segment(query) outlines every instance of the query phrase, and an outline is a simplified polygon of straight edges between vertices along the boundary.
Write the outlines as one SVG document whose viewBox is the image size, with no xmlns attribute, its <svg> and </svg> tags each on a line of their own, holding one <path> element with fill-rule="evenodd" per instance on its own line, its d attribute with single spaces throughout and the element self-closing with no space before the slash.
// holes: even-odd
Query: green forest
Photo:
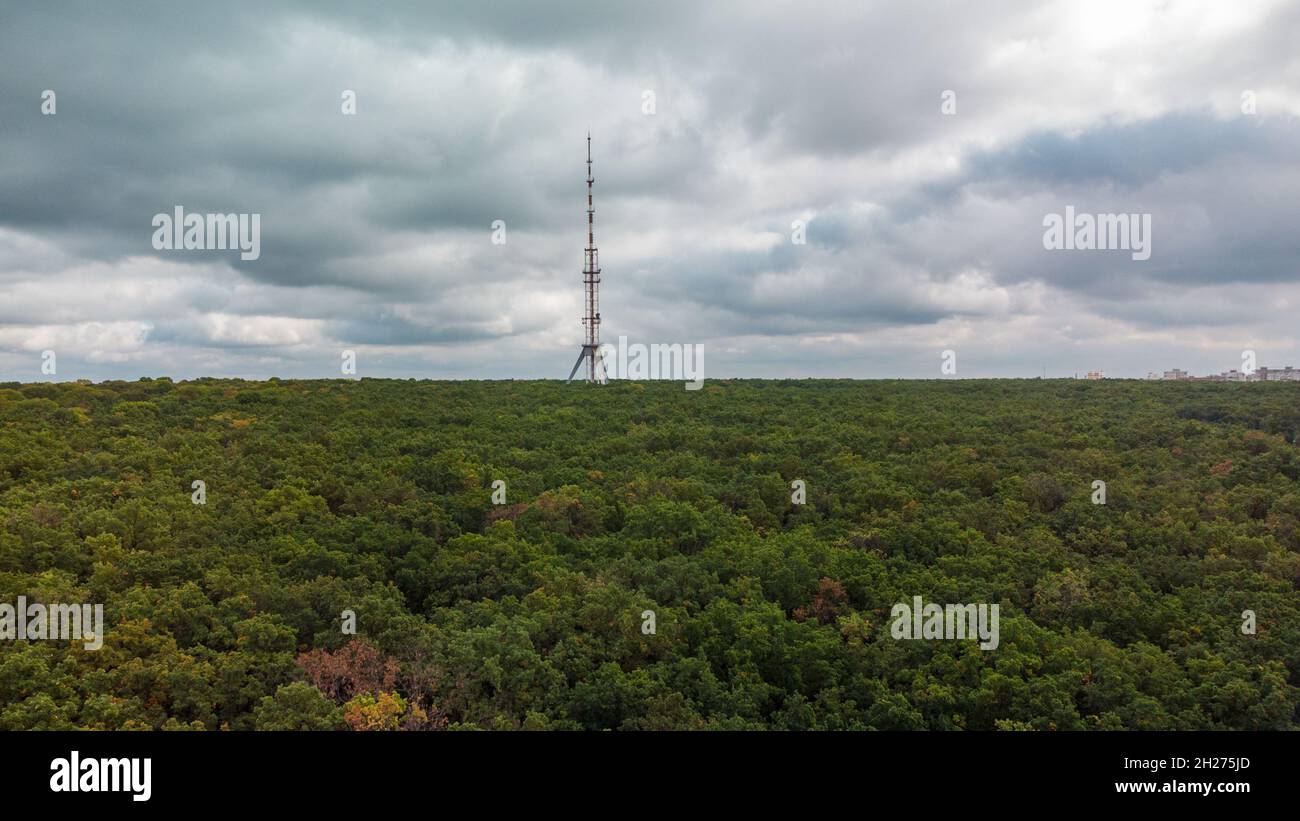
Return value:
<svg viewBox="0 0 1300 821">
<path fill-rule="evenodd" d="M 1300 384 L 1045 380 L 877 381 L 711 381 L 695 392 L 674 383 L 451 382 L 386 380 L 142 380 L 134 382 L 0 384 L 0 601 L 103 603 L 103 646 L 19 637 L 0 641 L 0 729 L 323 730 L 751 730 L 1151 730 L 1300 729 Z M 999 604 L 1001 642 L 991 651 L 970 640 L 895 640 L 890 608 L 913 599 Z"/>
</svg>

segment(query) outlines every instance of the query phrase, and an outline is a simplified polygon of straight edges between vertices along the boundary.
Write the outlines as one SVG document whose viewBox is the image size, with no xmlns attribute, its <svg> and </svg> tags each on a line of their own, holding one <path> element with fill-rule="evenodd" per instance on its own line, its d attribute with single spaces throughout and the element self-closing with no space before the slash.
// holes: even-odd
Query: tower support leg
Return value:
<svg viewBox="0 0 1300 821">
<path fill-rule="evenodd" d="M 584 347 L 570 373 L 566 382 L 571 382 L 587 355 L 587 349 Z"/>
<path fill-rule="evenodd" d="M 585 360 L 588 365 L 588 374 L 587 381 L 602 384 L 606 384 L 608 380 L 608 373 L 603 355 L 597 346 L 584 345 L 566 382 L 571 382 Z"/>
</svg>

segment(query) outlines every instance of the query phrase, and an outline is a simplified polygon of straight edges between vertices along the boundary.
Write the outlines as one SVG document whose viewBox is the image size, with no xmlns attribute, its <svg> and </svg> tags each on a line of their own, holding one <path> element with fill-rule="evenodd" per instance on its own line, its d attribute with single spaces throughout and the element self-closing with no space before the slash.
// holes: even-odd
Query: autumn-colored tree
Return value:
<svg viewBox="0 0 1300 821">
<path fill-rule="evenodd" d="M 381 651 L 363 638 L 357 637 L 335 652 L 319 649 L 300 654 L 295 662 L 307 675 L 312 684 L 329 698 L 339 702 L 346 701 L 359 694 L 373 694 L 393 689 L 397 679 L 399 666 L 395 659 L 383 655 Z"/>
<path fill-rule="evenodd" d="M 399 729 L 402 717 L 407 711 L 407 702 L 395 692 L 381 692 L 377 696 L 366 693 L 357 695 L 344 705 L 344 719 L 350 728 L 357 731 L 394 731 Z"/>
<path fill-rule="evenodd" d="M 841 583 L 826 577 L 819 579 L 818 591 L 810 605 L 806 607 L 800 605 L 792 614 L 798 621 L 813 618 L 820 624 L 826 624 L 835 620 L 839 615 L 848 597 Z"/>
</svg>

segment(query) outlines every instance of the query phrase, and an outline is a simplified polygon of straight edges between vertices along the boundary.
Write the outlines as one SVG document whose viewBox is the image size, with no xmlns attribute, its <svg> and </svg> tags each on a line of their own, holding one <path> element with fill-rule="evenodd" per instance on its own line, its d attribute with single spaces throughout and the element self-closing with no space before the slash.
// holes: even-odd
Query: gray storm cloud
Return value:
<svg viewBox="0 0 1300 821">
<path fill-rule="evenodd" d="M 0 381 L 39 379 L 42 350 L 59 352 L 59 378 L 337 376 L 340 350 L 357 349 L 362 376 L 564 377 L 580 339 L 585 133 L 593 131 L 604 328 L 610 338 L 706 344 L 711 376 L 937 377 L 940 350 L 958 349 L 963 376 L 1065 375 L 1095 368 L 1126 377 L 1177 366 L 1204 373 L 1233 367 L 1248 347 L 1267 365 L 1300 364 L 1295 317 L 1300 301 L 1300 9 L 1286 2 L 1200 3 L 517 3 L 7 4 L 0 19 Z M 1064 209 L 1151 214 L 1154 253 L 1143 263 L 1126 253 L 1045 251 L 1042 219 Z M 188 212 L 261 214 L 261 257 L 245 262 L 236 252 L 155 250 L 150 219 L 179 205 Z M 56 113 L 41 113 L 44 90 L 56 92 Z M 340 110 L 347 90 L 356 93 L 356 115 Z M 506 243 L 492 242 L 494 220 L 506 223 Z M 796 220 L 806 225 L 806 245 L 791 241 Z"/>
</svg>

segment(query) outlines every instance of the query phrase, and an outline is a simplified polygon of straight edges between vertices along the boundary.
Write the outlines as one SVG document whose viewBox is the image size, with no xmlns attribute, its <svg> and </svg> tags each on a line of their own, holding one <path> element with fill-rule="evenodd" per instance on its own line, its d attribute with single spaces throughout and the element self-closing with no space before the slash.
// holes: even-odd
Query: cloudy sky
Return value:
<svg viewBox="0 0 1300 821">
<path fill-rule="evenodd" d="M 959 376 L 1067 376 L 1095 369 L 1130 378 L 1178 366 L 1201 374 L 1239 366 L 1247 348 L 1267 367 L 1300 362 L 1300 2 L 755 2 L 310 2 L 300 3 L 9 3 L 0 6 L 0 381 L 41 379 L 42 351 L 57 353 L 57 378 L 339 376 L 341 351 L 356 350 L 358 375 L 448 378 L 564 378 L 581 345 L 586 133 L 593 135 L 605 339 L 704 344 L 706 376 L 939 377 L 942 350 L 956 351 Z M 261 258 L 243 261 L 236 250 L 155 250 L 153 217 L 179 206 L 187 212 L 261 214 Z M 1044 216 L 1076 212 L 1150 214 L 1151 259 L 1122 250 L 1045 250 Z M 505 221 L 506 243 L 492 243 L 492 221 Z M 342 113 L 346 90 L 355 92 L 356 114 Z M 44 91 L 54 91 L 54 114 L 42 113 Z M 794 243 L 794 222 L 805 223 L 806 244 Z"/>
</svg>

